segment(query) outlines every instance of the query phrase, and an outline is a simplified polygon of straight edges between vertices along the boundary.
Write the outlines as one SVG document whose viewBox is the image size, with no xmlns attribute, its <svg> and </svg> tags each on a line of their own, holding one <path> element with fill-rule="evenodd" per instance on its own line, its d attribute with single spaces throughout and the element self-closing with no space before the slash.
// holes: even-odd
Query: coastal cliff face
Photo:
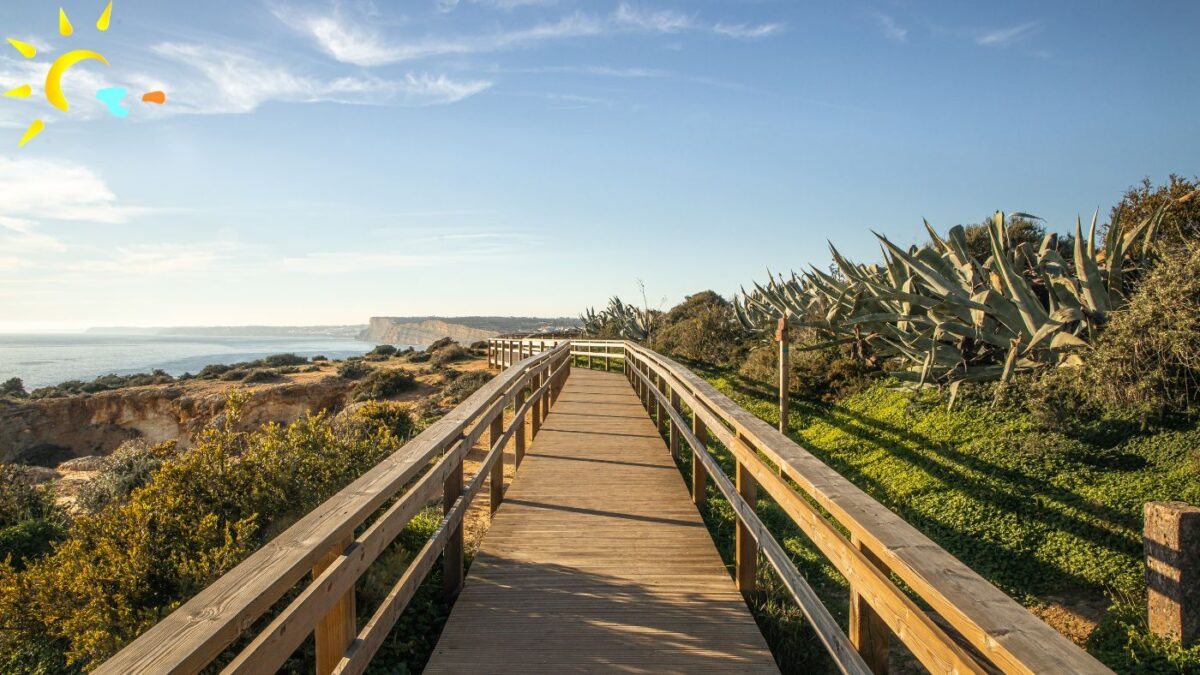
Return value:
<svg viewBox="0 0 1200 675">
<path fill-rule="evenodd" d="M 173 385 L 112 391 L 97 394 L 17 403 L 0 401 L 0 462 L 18 462 L 50 466 L 75 457 L 109 454 L 127 439 L 142 438 L 154 444 L 174 439 L 186 447 L 192 434 L 223 413 L 226 402 L 225 391 Z M 251 429 L 268 422 L 289 423 L 310 412 L 340 410 L 348 401 L 353 382 L 331 376 L 306 382 L 288 383 L 253 389 L 244 406 L 239 426 Z"/>
<path fill-rule="evenodd" d="M 366 330 L 359 334 L 359 339 L 381 344 L 404 345 L 427 345 L 447 337 L 461 344 L 467 344 L 497 336 L 498 332 L 435 319 L 427 319 L 416 321 L 385 317 L 372 317 Z"/>
</svg>

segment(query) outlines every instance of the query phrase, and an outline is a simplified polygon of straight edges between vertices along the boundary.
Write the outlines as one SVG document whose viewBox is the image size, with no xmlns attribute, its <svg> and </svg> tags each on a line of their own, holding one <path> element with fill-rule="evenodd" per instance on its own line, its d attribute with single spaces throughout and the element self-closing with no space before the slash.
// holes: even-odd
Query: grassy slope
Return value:
<svg viewBox="0 0 1200 675">
<path fill-rule="evenodd" d="M 1116 601 L 1086 647 L 1120 672 L 1200 672 L 1200 647 L 1185 651 L 1167 646 L 1144 634 L 1144 586 L 1141 555 L 1141 511 L 1144 501 L 1174 499 L 1200 503 L 1200 480 L 1190 453 L 1200 446 L 1200 426 L 1116 439 L 1110 448 L 1037 429 L 1027 414 L 992 410 L 982 403 L 964 402 L 948 413 L 935 393 L 917 397 L 879 385 L 832 406 L 802 404 L 795 406 L 790 420 L 797 441 L 1005 591 L 1030 607 L 1046 601 L 1112 598 Z M 768 501 L 759 508 L 799 565 L 836 611 L 844 612 L 843 583 Z M 778 422 L 770 389 L 728 373 L 709 371 L 705 375 L 719 389 L 766 421 Z M 807 661 L 804 637 L 788 627 L 795 623 L 794 613 L 776 598 L 758 610 L 765 629 L 786 637 L 784 649 Z M 718 501 L 706 516 L 726 552 L 733 518 Z"/>
</svg>

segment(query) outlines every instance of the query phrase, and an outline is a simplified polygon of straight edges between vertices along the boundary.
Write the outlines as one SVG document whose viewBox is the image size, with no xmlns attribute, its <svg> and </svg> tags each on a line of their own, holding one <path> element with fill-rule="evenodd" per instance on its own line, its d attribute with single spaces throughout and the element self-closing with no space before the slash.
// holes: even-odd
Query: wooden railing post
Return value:
<svg viewBox="0 0 1200 675">
<path fill-rule="evenodd" d="M 749 602 L 756 589 L 758 547 L 748 527 L 740 519 L 737 524 L 735 545 L 736 555 L 736 585 Z M 757 483 L 744 465 L 738 461 L 736 468 L 736 487 L 743 500 L 754 510 L 757 505 Z"/>
<path fill-rule="evenodd" d="M 790 366 L 789 353 L 789 340 L 787 318 L 779 318 L 777 334 L 779 345 L 779 431 L 786 435 L 789 429 Z"/>
<path fill-rule="evenodd" d="M 504 489 L 503 448 L 501 448 L 499 458 L 491 469 L 490 480 L 490 505 L 491 513 L 495 513 L 502 503 Z M 489 434 L 489 448 L 494 448 L 503 435 L 503 411 L 490 423 Z"/>
<path fill-rule="evenodd" d="M 670 448 L 673 460 L 678 461 L 680 456 L 682 441 L 680 429 L 672 416 L 670 423 Z M 675 387 L 671 387 L 671 408 L 677 413 L 681 412 L 680 407 L 680 397 Z"/>
<path fill-rule="evenodd" d="M 314 630 L 316 669 L 317 675 L 327 675 L 333 672 L 345 654 L 347 648 L 357 636 L 356 611 L 354 590 L 351 589 L 331 607 L 327 614 L 317 624 Z M 353 542 L 353 538 L 347 537 L 320 559 L 313 569 L 313 579 L 319 577 L 325 570 L 342 556 L 346 548 Z"/>
<path fill-rule="evenodd" d="M 464 573 L 464 541 L 463 524 L 460 520 L 448 540 L 443 553 L 443 571 L 444 591 L 448 601 L 456 596 L 462 585 Z M 464 486 L 463 466 L 460 460 L 445 481 L 443 489 L 443 499 L 444 513 L 448 514 L 452 510 L 457 499 L 461 496 Z"/>
<path fill-rule="evenodd" d="M 525 428 L 525 413 L 521 413 L 514 421 L 515 456 L 514 463 L 514 468 L 519 468 L 524 456 L 526 447 Z M 518 411 L 523 407 L 526 400 L 526 392 L 523 387 L 517 394 L 514 404 L 515 410 Z"/>
<path fill-rule="evenodd" d="M 692 460 L 692 490 L 693 500 L 697 507 L 701 507 L 705 504 L 707 495 L 707 471 L 698 456 L 697 452 L 693 451 Z M 702 447 L 708 448 L 708 431 L 704 422 L 693 409 L 693 433 L 699 441 Z"/>
<path fill-rule="evenodd" d="M 535 440 L 541 428 L 542 416 L 542 396 L 536 395 L 532 404 L 531 429 L 531 437 Z M 532 377 L 531 384 L 531 391 L 536 392 L 540 389 L 542 380 L 540 371 Z"/>
<path fill-rule="evenodd" d="M 884 620 L 856 590 L 855 585 L 851 582 L 850 595 L 849 637 L 852 644 L 875 675 L 886 675 L 888 668 L 890 630 Z M 852 534 L 851 543 L 869 560 L 886 575 L 889 571 L 886 565 L 861 543 L 857 536 Z"/>
<path fill-rule="evenodd" d="M 666 413 L 666 407 L 660 398 L 655 397 L 657 408 L 657 422 L 660 434 L 665 436 L 669 432 L 668 417 Z M 666 379 L 659 374 L 656 373 L 658 389 L 660 394 L 665 397 L 667 393 L 667 388 Z"/>
</svg>

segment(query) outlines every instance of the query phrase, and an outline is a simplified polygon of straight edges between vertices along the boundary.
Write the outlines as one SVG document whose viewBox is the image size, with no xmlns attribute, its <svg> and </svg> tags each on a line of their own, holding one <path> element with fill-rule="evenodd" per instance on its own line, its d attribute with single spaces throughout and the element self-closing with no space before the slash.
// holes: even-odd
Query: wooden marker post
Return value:
<svg viewBox="0 0 1200 675">
<path fill-rule="evenodd" d="M 502 503 L 504 487 L 504 472 L 503 449 L 501 449 L 498 461 L 493 465 L 490 476 L 490 505 L 491 513 L 495 513 Z M 491 421 L 489 432 L 490 446 L 494 447 L 503 435 L 503 412 Z"/>
<path fill-rule="evenodd" d="M 1144 539 L 1148 593 L 1148 619 L 1151 632 L 1180 644 L 1186 648 L 1200 639 L 1200 508 L 1181 502 L 1148 502 L 1144 508 Z"/>
<path fill-rule="evenodd" d="M 787 319 L 784 317 L 779 319 L 777 327 L 776 339 L 779 344 L 779 431 L 786 435 L 789 430 L 789 394 L 790 388 L 789 365 L 789 340 Z"/>
</svg>

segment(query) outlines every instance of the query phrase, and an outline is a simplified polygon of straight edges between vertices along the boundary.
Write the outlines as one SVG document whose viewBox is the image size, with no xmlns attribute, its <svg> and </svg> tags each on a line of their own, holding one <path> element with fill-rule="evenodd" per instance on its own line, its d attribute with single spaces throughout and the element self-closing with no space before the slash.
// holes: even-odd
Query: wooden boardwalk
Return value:
<svg viewBox="0 0 1200 675">
<path fill-rule="evenodd" d="M 425 673 L 628 672 L 779 672 L 764 640 L 718 554 L 662 439 L 623 375 L 575 369 L 528 453 L 487 533 Z"/>
</svg>

